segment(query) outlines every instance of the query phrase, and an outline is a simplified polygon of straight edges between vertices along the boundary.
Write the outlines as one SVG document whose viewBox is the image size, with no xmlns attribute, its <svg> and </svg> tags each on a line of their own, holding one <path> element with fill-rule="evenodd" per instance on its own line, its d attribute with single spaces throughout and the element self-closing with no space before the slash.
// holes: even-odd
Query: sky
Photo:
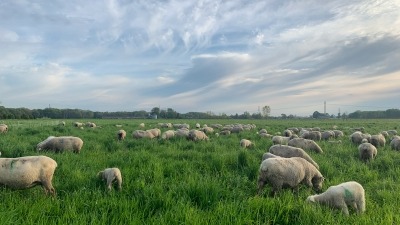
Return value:
<svg viewBox="0 0 400 225">
<path fill-rule="evenodd" d="M 80 109 L 105 112 L 150 110 L 155 107 L 163 109 L 171 108 L 180 113 L 193 112 L 211 112 L 215 114 L 256 113 L 264 106 L 270 106 L 272 116 L 288 115 L 309 116 L 315 111 L 324 112 L 324 101 L 328 114 L 349 113 L 356 111 L 381 110 L 400 107 L 400 0 L 334 0 L 330 1 L 310 0 L 143 0 L 95 0 L 91 1 L 71 0 L 0 0 L 0 105 L 10 108 L 42 109 L 46 107 Z"/>
</svg>

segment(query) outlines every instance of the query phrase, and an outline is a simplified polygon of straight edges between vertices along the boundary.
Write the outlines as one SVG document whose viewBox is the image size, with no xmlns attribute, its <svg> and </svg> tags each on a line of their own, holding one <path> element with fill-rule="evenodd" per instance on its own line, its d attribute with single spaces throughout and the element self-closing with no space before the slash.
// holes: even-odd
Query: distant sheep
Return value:
<svg viewBox="0 0 400 225">
<path fill-rule="evenodd" d="M 7 133 L 8 129 L 8 126 L 5 124 L 0 124 L 0 133 Z"/>
<path fill-rule="evenodd" d="M 384 147 L 386 142 L 386 140 L 383 134 L 380 133 L 376 135 L 371 135 L 370 143 L 376 147 L 376 148 L 380 147 Z"/>
<path fill-rule="evenodd" d="M 46 156 L 24 156 L 26 157 L 12 158 L 0 158 L 0 184 L 9 187 L 13 189 L 25 189 L 33 187 L 40 184 L 43 188 L 46 194 L 51 193 L 49 194 L 55 195 L 55 190 L 52 185 L 52 181 L 53 175 L 57 166 L 56 161 Z"/>
<path fill-rule="evenodd" d="M 83 125 L 83 123 L 79 122 L 74 122 L 73 126 L 74 124 L 74 127 L 82 127 Z"/>
<path fill-rule="evenodd" d="M 370 143 L 371 135 L 367 134 L 364 134 L 359 131 L 357 131 L 353 133 L 350 136 L 350 141 L 354 144 L 361 144 L 363 139 L 367 139 L 368 143 L 369 141 Z"/>
<path fill-rule="evenodd" d="M 223 130 L 219 133 L 222 135 L 230 135 L 231 133 L 231 131 L 229 130 Z"/>
<path fill-rule="evenodd" d="M 397 135 L 397 131 L 395 130 L 388 130 L 387 132 L 388 134 L 394 136 L 392 135 Z"/>
<path fill-rule="evenodd" d="M 194 141 L 203 140 L 209 140 L 208 136 L 202 131 L 193 129 L 194 130 L 190 130 L 187 138 L 190 140 Z"/>
<path fill-rule="evenodd" d="M 317 153 L 323 153 L 322 149 L 321 148 L 317 143 L 312 140 L 301 138 L 294 138 L 288 142 L 288 145 L 291 146 L 300 148 L 304 150 L 311 150 Z"/>
<path fill-rule="evenodd" d="M 249 140 L 245 139 L 241 139 L 240 144 L 241 147 L 244 148 L 248 148 L 253 146 L 254 144 Z"/>
<path fill-rule="evenodd" d="M 271 138 L 274 137 L 270 134 L 264 133 L 259 133 L 260 138 L 261 137 L 267 138 Z"/>
<path fill-rule="evenodd" d="M 274 145 L 269 148 L 269 152 L 275 155 L 287 158 L 295 157 L 299 157 L 303 158 L 309 162 L 313 165 L 318 169 L 319 169 L 319 167 L 317 163 L 306 153 L 303 149 L 295 147 L 283 145 Z"/>
<path fill-rule="evenodd" d="M 98 126 L 94 123 L 92 122 L 88 122 L 87 121 L 86 126 L 91 128 L 95 128 Z"/>
<path fill-rule="evenodd" d="M 44 150 L 48 150 L 58 152 L 62 152 L 66 150 L 70 150 L 74 152 L 75 153 L 80 153 L 81 149 L 83 145 L 83 141 L 79 137 L 67 136 L 53 137 L 55 136 L 49 136 L 48 138 L 41 142 L 37 144 L 37 151 Z"/>
<path fill-rule="evenodd" d="M 59 126 L 65 126 L 67 124 L 63 121 L 60 121 L 59 124 Z"/>
<path fill-rule="evenodd" d="M 292 131 L 287 129 L 288 130 L 284 130 L 283 132 L 283 136 L 287 137 L 291 137 L 292 135 Z"/>
<path fill-rule="evenodd" d="M 344 136 L 344 135 L 343 131 L 339 130 L 333 130 L 333 131 L 335 134 L 335 138 L 340 138 Z"/>
<path fill-rule="evenodd" d="M 258 194 L 261 193 L 264 186 L 267 181 L 272 187 L 272 194 L 274 195 L 280 191 L 284 187 L 289 187 L 298 192 L 298 187 L 301 183 L 305 184 L 309 187 L 312 187 L 316 190 L 321 190 L 323 183 L 324 179 L 322 175 L 315 166 L 310 163 L 306 160 L 302 158 L 298 157 L 293 157 L 291 158 L 269 158 L 265 160 L 261 163 L 259 171 L 258 186 Z"/>
<path fill-rule="evenodd" d="M 149 132 L 153 134 L 155 138 L 156 137 L 160 137 L 161 135 L 161 130 L 157 128 L 153 128 L 153 129 L 146 130 Z"/>
<path fill-rule="evenodd" d="M 396 136 L 398 135 L 394 136 L 393 137 L 390 143 L 391 149 L 396 150 L 400 150 L 400 136 Z"/>
<path fill-rule="evenodd" d="M 268 133 L 266 129 L 262 129 L 257 133 L 261 134 L 263 133 L 267 134 Z"/>
<path fill-rule="evenodd" d="M 321 132 L 317 131 L 308 131 L 310 132 L 305 132 L 299 137 L 306 139 L 317 141 L 320 141 L 322 137 Z"/>
<path fill-rule="evenodd" d="M 201 130 L 206 134 L 210 134 L 214 133 L 214 129 L 211 127 L 205 126 L 207 127 L 203 127 Z"/>
<path fill-rule="evenodd" d="M 117 132 L 117 139 L 121 141 L 125 139 L 126 135 L 126 131 L 122 129 L 118 131 Z"/>
<path fill-rule="evenodd" d="M 290 140 L 294 137 L 289 137 L 279 136 L 277 135 L 272 137 L 272 141 L 274 145 L 278 144 L 287 145 L 289 141 Z"/>
<path fill-rule="evenodd" d="M 328 143 L 335 144 L 342 144 L 342 141 L 340 140 L 331 140 L 333 141 L 328 141 Z"/>
<path fill-rule="evenodd" d="M 367 161 L 371 160 L 375 158 L 377 154 L 377 150 L 375 146 L 370 143 L 361 143 L 358 147 L 359 155 L 360 159 L 364 161 L 364 162 Z"/>
<path fill-rule="evenodd" d="M 175 135 L 175 131 L 173 130 L 168 130 L 164 132 L 161 136 L 162 139 L 167 140 L 173 138 Z"/>
<path fill-rule="evenodd" d="M 264 159 L 273 158 L 281 158 L 281 156 L 275 155 L 269 152 L 265 153 L 264 153 L 262 157 L 262 161 L 266 160 Z"/>
<path fill-rule="evenodd" d="M 117 168 L 107 168 L 104 170 L 99 172 L 97 175 L 100 179 L 104 180 L 108 183 L 106 185 L 109 191 L 113 190 L 112 189 L 112 184 L 113 182 L 117 182 L 118 187 L 118 191 L 122 189 L 122 176 L 120 170 Z"/>
<path fill-rule="evenodd" d="M 182 128 L 175 131 L 175 136 L 178 137 L 183 137 L 187 138 L 189 135 L 189 130 L 184 128 Z"/>
<path fill-rule="evenodd" d="M 145 128 L 145 124 L 144 123 L 140 123 L 139 126 L 141 128 Z"/>
<path fill-rule="evenodd" d="M 361 184 L 354 181 L 346 182 L 335 186 L 330 186 L 324 193 L 310 196 L 306 200 L 307 202 L 312 203 L 317 203 L 339 209 L 346 215 L 350 215 L 349 214 L 348 206 L 352 207 L 359 215 L 366 211 L 365 191 Z"/>
<path fill-rule="evenodd" d="M 327 140 L 335 138 L 335 132 L 330 130 L 326 131 L 323 131 L 321 134 L 321 140 Z"/>
<path fill-rule="evenodd" d="M 138 139 L 147 138 L 152 139 L 156 137 L 150 132 L 151 131 L 145 130 L 147 131 L 141 130 L 136 130 L 132 132 L 132 136 L 134 139 Z"/>
</svg>

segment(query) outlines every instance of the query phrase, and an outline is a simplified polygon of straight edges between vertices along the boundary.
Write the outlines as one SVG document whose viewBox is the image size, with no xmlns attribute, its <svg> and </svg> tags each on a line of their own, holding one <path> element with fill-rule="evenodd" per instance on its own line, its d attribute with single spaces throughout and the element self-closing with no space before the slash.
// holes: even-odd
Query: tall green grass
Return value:
<svg viewBox="0 0 400 225">
<path fill-rule="evenodd" d="M 270 133 L 280 132 L 289 127 L 319 127 L 323 129 L 331 129 L 335 124 L 349 136 L 353 127 L 365 127 L 367 133 L 374 134 L 383 130 L 396 129 L 400 124 L 399 120 L 244 120 L 180 120 L 172 121 L 150 120 L 93 120 L 100 128 L 92 129 L 88 128 L 80 129 L 72 127 L 72 121 L 67 120 L 67 126 L 61 128 L 55 120 L 37 120 L 19 121 L 11 120 L 3 122 L 11 125 L 8 133 L 0 135 L 0 149 L 3 157 L 14 157 L 44 154 L 56 160 L 58 165 L 52 182 L 57 192 L 57 197 L 45 196 L 43 190 L 38 187 L 25 190 L 13 190 L 4 187 L 0 188 L 0 212 L 1 224 L 396 224 L 400 223 L 398 211 L 400 207 L 400 191 L 399 178 L 400 153 L 390 149 L 389 145 L 378 149 L 378 158 L 365 164 L 358 159 L 357 146 L 350 143 L 347 136 L 342 138 L 342 144 L 332 144 L 322 141 L 317 143 L 325 150 L 323 154 L 308 152 L 320 166 L 320 171 L 326 178 L 323 189 L 342 182 L 355 180 L 362 184 L 366 191 L 367 211 L 361 217 L 352 213 L 347 218 L 337 210 L 332 210 L 326 207 L 306 204 L 305 199 L 314 192 L 305 186 L 301 187 L 297 195 L 286 189 L 273 198 L 267 196 L 271 188 L 267 185 L 262 195 L 257 196 L 257 177 L 262 154 L 267 151 L 272 144 L 271 139 L 259 137 L 255 132 L 264 127 Z M 146 129 L 156 127 L 158 122 L 189 123 L 192 127 L 198 122 L 209 125 L 215 123 L 225 124 L 240 123 L 257 125 L 257 129 L 227 136 L 218 136 L 210 135 L 210 142 L 193 142 L 180 138 L 169 140 L 135 140 L 130 135 L 143 121 L 146 125 Z M 58 154 L 50 152 L 36 152 L 36 144 L 50 136 L 78 136 L 85 142 L 80 154 L 65 152 Z M 107 167 L 119 167 L 123 176 L 122 191 L 107 191 L 104 183 L 96 177 L 97 172 Z M 118 129 L 114 124 L 122 124 L 128 135 L 124 141 L 117 141 L 115 135 Z M 255 142 L 255 147 L 246 150 L 239 147 L 240 138 L 246 138 Z"/>
</svg>

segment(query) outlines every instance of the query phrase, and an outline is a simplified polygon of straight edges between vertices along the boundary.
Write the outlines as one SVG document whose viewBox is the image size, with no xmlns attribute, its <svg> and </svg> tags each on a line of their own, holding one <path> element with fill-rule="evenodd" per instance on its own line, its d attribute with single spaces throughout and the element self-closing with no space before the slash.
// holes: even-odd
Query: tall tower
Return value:
<svg viewBox="0 0 400 225">
<path fill-rule="evenodd" d="M 324 101 L 324 114 L 326 114 L 326 101 Z"/>
</svg>

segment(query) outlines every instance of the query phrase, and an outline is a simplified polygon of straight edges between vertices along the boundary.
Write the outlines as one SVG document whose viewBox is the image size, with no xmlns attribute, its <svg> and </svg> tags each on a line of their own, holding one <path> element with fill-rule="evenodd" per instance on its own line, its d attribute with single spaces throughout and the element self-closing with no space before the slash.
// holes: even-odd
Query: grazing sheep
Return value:
<svg viewBox="0 0 400 225">
<path fill-rule="evenodd" d="M 344 135 L 343 131 L 339 130 L 333 130 L 333 131 L 335 134 L 335 138 L 340 138 L 344 136 Z"/>
<path fill-rule="evenodd" d="M 295 147 L 284 145 L 274 145 L 269 148 L 269 152 L 275 155 L 280 156 L 285 158 L 298 157 L 304 158 L 306 160 L 316 167 L 318 170 L 319 168 L 319 167 L 317 163 L 306 153 L 303 149 Z"/>
<path fill-rule="evenodd" d="M 297 134 L 299 134 L 300 130 L 299 129 L 295 127 L 290 127 L 292 128 L 288 128 L 286 129 L 292 131 L 292 133 Z"/>
<path fill-rule="evenodd" d="M 8 129 L 8 126 L 5 124 L 0 124 L 0 133 L 7 133 Z"/>
<path fill-rule="evenodd" d="M 353 132 L 354 131 L 364 132 L 365 128 L 364 127 L 360 127 L 358 128 L 353 128 Z"/>
<path fill-rule="evenodd" d="M 145 124 L 144 123 L 140 123 L 139 126 L 140 128 L 144 128 L 145 126 Z"/>
<path fill-rule="evenodd" d="M 360 159 L 364 161 L 365 162 L 371 160 L 375 158 L 377 154 L 377 150 L 375 146 L 370 143 L 361 143 L 358 147 L 359 155 Z"/>
<path fill-rule="evenodd" d="M 395 130 L 388 130 L 387 132 L 388 134 L 394 136 L 392 135 L 397 135 L 397 131 Z"/>
<path fill-rule="evenodd" d="M 79 122 L 74 122 L 73 126 L 74 124 L 74 127 L 78 127 L 78 128 L 83 126 L 83 123 Z"/>
<path fill-rule="evenodd" d="M 276 136 L 273 136 L 272 139 L 273 144 L 275 145 L 279 144 L 283 145 L 287 145 L 290 139 L 291 140 L 293 137 Z"/>
<path fill-rule="evenodd" d="M 196 129 L 198 129 L 202 126 L 198 123 L 196 123 L 195 126 Z"/>
<path fill-rule="evenodd" d="M 75 153 L 80 153 L 80 151 L 83 145 L 83 141 L 79 137 L 67 136 L 53 137 L 55 136 L 49 136 L 48 138 L 41 142 L 37 144 L 37 151 L 45 150 L 49 150 L 57 152 L 62 152 L 65 150 L 70 150 L 74 152 Z"/>
<path fill-rule="evenodd" d="M 330 130 L 329 131 L 325 131 L 321 133 L 321 140 L 327 140 L 335 138 L 335 132 Z"/>
<path fill-rule="evenodd" d="M 153 134 L 155 138 L 156 137 L 160 137 L 161 135 L 161 130 L 157 128 L 153 128 L 153 129 L 146 130 L 149 132 Z"/>
<path fill-rule="evenodd" d="M 291 146 L 300 148 L 304 150 L 311 150 L 316 152 L 317 153 L 323 153 L 322 149 L 321 148 L 317 143 L 312 140 L 301 138 L 294 138 L 288 142 L 288 145 Z"/>
<path fill-rule="evenodd" d="M 320 141 L 322 137 L 321 132 L 317 131 L 308 131 L 310 132 L 305 132 L 299 137 L 306 139 L 317 141 Z"/>
<path fill-rule="evenodd" d="M 324 178 L 317 168 L 310 163 L 306 160 L 300 157 L 294 157 L 290 158 L 269 158 L 265 160 L 261 163 L 259 171 L 258 186 L 258 194 L 261 193 L 264 186 L 267 181 L 272 187 L 272 194 L 274 195 L 280 191 L 284 187 L 289 187 L 297 192 L 299 184 L 302 183 L 317 190 L 321 190 Z"/>
<path fill-rule="evenodd" d="M 178 137 L 183 137 L 187 138 L 189 135 L 189 130 L 185 128 L 182 128 L 175 131 L 175 136 Z"/>
<path fill-rule="evenodd" d="M 241 139 L 240 144 L 241 147 L 244 148 L 248 148 L 253 146 L 254 144 L 249 140 L 245 139 Z"/>
<path fill-rule="evenodd" d="M 212 134 L 214 131 L 215 130 L 211 127 L 205 126 L 207 127 L 203 127 L 201 130 L 206 134 Z"/>
<path fill-rule="evenodd" d="M 257 133 L 261 134 L 263 133 L 267 134 L 267 130 L 266 129 L 262 129 Z"/>
<path fill-rule="evenodd" d="M 390 137 L 389 136 L 389 133 L 386 131 L 381 131 L 380 133 L 386 138 Z"/>
<path fill-rule="evenodd" d="M 60 121 L 59 124 L 59 126 L 65 126 L 67 124 L 63 121 Z"/>
<path fill-rule="evenodd" d="M 287 129 L 288 130 L 284 130 L 283 132 L 283 136 L 286 137 L 291 137 L 292 135 L 292 131 Z"/>
<path fill-rule="evenodd" d="M 262 137 L 268 138 L 272 138 L 272 135 L 271 134 L 263 133 L 259 133 L 259 136 Z"/>
<path fill-rule="evenodd" d="M 396 150 L 400 150 L 400 136 L 396 136 L 398 135 L 394 136 L 393 136 L 391 141 L 390 143 L 391 149 Z"/>
<path fill-rule="evenodd" d="M 55 190 L 52 185 L 52 180 L 54 172 L 57 166 L 56 161 L 46 156 L 24 156 L 26 157 L 12 158 L 0 158 L 0 185 L 4 185 L 13 189 L 25 189 L 33 187 L 40 184 L 43 188 L 46 194 L 49 193 L 55 196 Z"/>
<path fill-rule="evenodd" d="M 223 130 L 219 133 L 222 135 L 230 135 L 231 133 L 231 131 L 229 130 Z"/>
<path fill-rule="evenodd" d="M 335 141 L 331 140 L 333 141 L 328 141 L 328 143 L 335 144 L 342 144 L 342 141 L 340 140 Z"/>
<path fill-rule="evenodd" d="M 126 131 L 122 129 L 118 131 L 117 134 L 117 139 L 121 141 L 125 139 L 126 135 Z"/>
<path fill-rule="evenodd" d="M 349 181 L 335 186 L 331 186 L 323 193 L 307 197 L 306 202 L 313 203 L 317 203 L 330 206 L 330 207 L 340 209 L 345 215 L 349 215 L 348 206 L 352 207 L 358 214 L 362 214 L 366 208 L 365 193 L 364 189 L 361 184 L 354 181 Z"/>
<path fill-rule="evenodd" d="M 233 126 L 231 130 L 230 128 L 230 132 L 233 133 L 239 133 L 245 130 L 244 129 L 242 126 L 234 126 L 234 128 Z"/>
<path fill-rule="evenodd" d="M 152 139 L 156 137 L 149 131 L 147 129 L 146 131 L 142 130 L 135 130 L 134 132 L 133 130 L 132 136 L 133 138 L 138 139 L 147 138 Z"/>
<path fill-rule="evenodd" d="M 376 148 L 380 147 L 384 147 L 385 146 L 386 140 L 384 136 L 381 133 L 376 135 L 371 135 L 370 143 L 376 147 Z"/>
<path fill-rule="evenodd" d="M 97 175 L 100 179 L 107 181 L 107 183 L 106 185 L 109 191 L 111 191 L 113 182 L 116 181 L 118 186 L 118 190 L 121 190 L 122 188 L 122 176 L 120 170 L 117 168 L 107 168 L 104 170 L 99 172 Z"/>
<path fill-rule="evenodd" d="M 173 130 L 168 130 L 164 132 L 161 137 L 162 139 L 167 140 L 173 138 L 175 135 L 175 131 Z"/>
<path fill-rule="evenodd" d="M 193 129 L 191 130 L 190 130 L 187 138 L 190 140 L 194 141 L 203 140 L 209 140 L 208 136 L 202 131 Z"/>
<path fill-rule="evenodd" d="M 88 122 L 87 121 L 86 126 L 91 128 L 95 128 L 98 126 L 94 123 L 92 122 Z"/>
<path fill-rule="evenodd" d="M 262 161 L 266 160 L 264 159 L 273 158 L 281 158 L 281 156 L 275 155 L 269 152 L 265 153 L 264 153 L 262 157 Z"/>
<path fill-rule="evenodd" d="M 370 142 L 371 136 L 370 134 L 364 134 L 359 131 L 357 131 L 353 133 L 350 136 L 350 141 L 355 144 L 357 144 L 355 145 L 361 144 L 363 139 L 367 139 L 368 142 Z"/>
</svg>

